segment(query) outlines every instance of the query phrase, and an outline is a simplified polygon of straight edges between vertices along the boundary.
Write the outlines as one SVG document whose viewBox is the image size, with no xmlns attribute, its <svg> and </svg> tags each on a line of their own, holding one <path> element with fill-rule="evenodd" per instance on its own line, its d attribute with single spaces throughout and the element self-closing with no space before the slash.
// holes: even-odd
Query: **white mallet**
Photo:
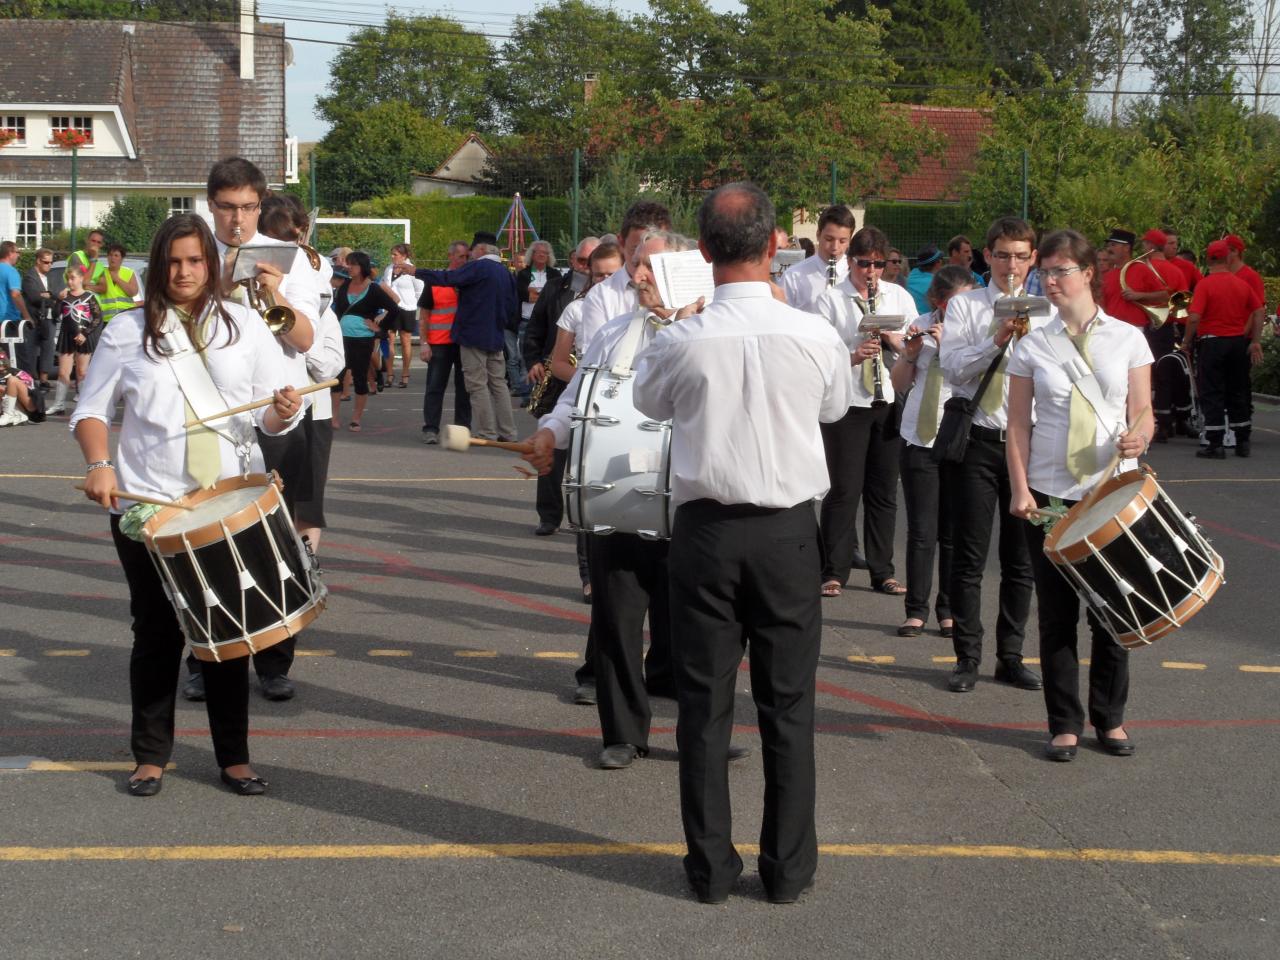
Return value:
<svg viewBox="0 0 1280 960">
<path fill-rule="evenodd" d="M 459 425 L 451 424 L 445 426 L 442 445 L 447 449 L 459 452 L 467 452 L 471 446 L 483 446 L 496 447 L 520 453 L 529 453 L 532 449 L 532 443 L 528 441 L 504 441 L 490 440 L 472 437 L 469 428 Z"/>
</svg>

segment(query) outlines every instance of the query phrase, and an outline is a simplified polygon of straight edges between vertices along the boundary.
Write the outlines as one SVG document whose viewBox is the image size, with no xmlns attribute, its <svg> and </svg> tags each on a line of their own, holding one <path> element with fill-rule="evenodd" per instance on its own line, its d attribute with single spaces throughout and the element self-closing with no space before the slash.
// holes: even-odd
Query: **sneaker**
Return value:
<svg viewBox="0 0 1280 960">
<path fill-rule="evenodd" d="M 196 702 L 203 702 L 206 698 L 205 682 L 202 673 L 191 673 L 187 681 L 182 690 L 182 695 L 186 700 Z"/>
<path fill-rule="evenodd" d="M 422 434 L 422 443 L 429 445 L 439 445 L 439 435 L 438 431 L 430 430 L 424 430 Z"/>
<path fill-rule="evenodd" d="M 8 414 L 0 414 L 0 427 L 16 426 L 28 423 L 28 417 L 21 411 L 16 409 Z"/>
</svg>

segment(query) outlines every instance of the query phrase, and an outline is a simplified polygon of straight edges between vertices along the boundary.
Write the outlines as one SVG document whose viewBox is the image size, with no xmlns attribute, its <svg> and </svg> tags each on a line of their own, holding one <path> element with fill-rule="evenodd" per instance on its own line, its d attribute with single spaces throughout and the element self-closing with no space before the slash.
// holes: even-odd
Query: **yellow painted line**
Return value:
<svg viewBox="0 0 1280 960">
<path fill-rule="evenodd" d="M 957 662 L 957 658 L 954 656 L 935 656 L 931 658 L 933 663 L 953 663 Z"/>
<path fill-rule="evenodd" d="M 1084 665 L 1086 666 L 1091 665 L 1091 658 L 1081 658 L 1079 661 L 1080 665 Z"/>
<path fill-rule="evenodd" d="M 331 657 L 336 655 L 336 651 L 331 649 L 308 649 L 304 650 L 300 649 L 295 651 L 295 656 L 314 657 Z"/>
<path fill-rule="evenodd" d="M 847 661 L 853 663 L 882 664 L 892 664 L 896 662 L 895 656 L 871 656 L 851 655 L 846 657 Z"/>
<path fill-rule="evenodd" d="M 14 649 L 0 649 L 0 657 L 11 657 L 16 656 L 17 651 Z"/>
<path fill-rule="evenodd" d="M 62 649 L 60 650 L 53 650 L 45 651 L 45 655 L 51 657 L 86 657 L 90 655 L 91 651 L 87 649 Z"/>
<path fill-rule="evenodd" d="M 497 651 L 491 650 L 456 650 L 454 656 L 462 658 L 496 658 L 498 655 Z"/>
<path fill-rule="evenodd" d="M 117 771 L 132 772 L 137 765 L 132 762 L 102 761 L 60 761 L 32 760 L 27 767 L 17 769 L 35 772 L 106 772 Z M 176 769 L 176 764 L 170 762 L 165 767 L 166 771 Z"/>
<path fill-rule="evenodd" d="M 1203 663 L 1191 662 L 1169 661 L 1162 661 L 1162 666 L 1167 669 L 1186 670 L 1205 670 L 1208 666 Z"/>
<path fill-rule="evenodd" d="M 386 649 L 370 649 L 367 653 L 368 656 L 375 657 L 408 657 L 412 656 L 412 651 L 408 650 Z"/>
<path fill-rule="evenodd" d="M 538 651 L 533 654 L 534 658 L 547 659 L 579 659 L 580 655 L 576 652 L 566 651 Z"/>
<path fill-rule="evenodd" d="M 1254 665 L 1239 665 L 1240 672 L 1255 673 L 1280 673 L 1280 666 Z"/>
<path fill-rule="evenodd" d="M 684 843 L 522 843 L 438 844 L 141 846 L 56 847 L 0 846 L 0 862 L 107 861 L 252 861 L 382 859 L 423 860 L 578 858 L 612 856 L 682 856 L 687 852 Z M 1140 864 L 1280 868 L 1280 855 L 1167 850 L 1041 848 L 998 845 L 879 844 L 821 844 L 818 851 L 826 856 L 855 858 L 1024 860 L 1088 863 L 1106 862 Z M 739 844 L 740 852 L 750 855 L 759 853 L 757 844 Z"/>
</svg>

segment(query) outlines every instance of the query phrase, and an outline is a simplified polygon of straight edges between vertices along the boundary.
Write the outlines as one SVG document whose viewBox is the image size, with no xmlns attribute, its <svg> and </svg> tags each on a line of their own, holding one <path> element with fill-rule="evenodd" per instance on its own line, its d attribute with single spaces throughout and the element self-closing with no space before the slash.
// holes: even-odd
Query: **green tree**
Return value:
<svg viewBox="0 0 1280 960">
<path fill-rule="evenodd" d="M 103 231 L 108 242 L 122 244 L 131 252 L 137 253 L 149 251 L 153 236 L 169 215 L 169 203 L 162 197 L 133 195 L 117 199 L 99 219 L 97 227 Z"/>
<path fill-rule="evenodd" d="M 334 125 L 378 104 L 393 101 L 409 104 L 417 113 L 458 129 L 488 129 L 494 115 L 487 84 L 495 66 L 489 41 L 481 34 L 468 31 L 455 21 L 440 17 L 402 17 L 392 14 L 385 25 L 363 28 L 352 35 L 352 44 L 333 58 L 328 93 L 317 100 L 317 115 Z"/>
<path fill-rule="evenodd" d="M 1047 4 L 1028 4 L 1013 0 L 969 0 L 981 23 L 982 35 L 989 45 L 996 67 L 1017 87 L 1032 87 L 1045 75 L 1056 81 L 1074 76 L 1082 78 L 1094 76 L 1097 68 L 1091 43 L 1093 21 L 1098 0 L 1060 0 Z"/>
<path fill-rule="evenodd" d="M 342 118 L 317 145 L 311 161 L 316 164 L 318 201 L 325 210 L 345 209 L 354 200 L 367 199 L 388 193 L 409 191 L 413 171 L 430 171 L 440 164 L 458 144 L 460 135 L 437 120 L 424 117 L 409 103 L 392 99 Z"/>
<path fill-rule="evenodd" d="M 1246 0 L 1171 0 L 1163 9 L 1168 32 L 1159 43 L 1147 49 L 1144 64 L 1153 73 L 1155 86 L 1166 98 L 1186 105 L 1196 94 L 1219 94 L 1232 91 L 1237 87 L 1234 61 L 1247 50 L 1251 29 Z"/>
</svg>

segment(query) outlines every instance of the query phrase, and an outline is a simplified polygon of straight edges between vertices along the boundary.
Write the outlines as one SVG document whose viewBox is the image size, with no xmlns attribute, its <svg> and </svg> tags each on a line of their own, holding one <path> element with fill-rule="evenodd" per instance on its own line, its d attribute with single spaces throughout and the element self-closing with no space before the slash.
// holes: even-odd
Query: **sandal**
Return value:
<svg viewBox="0 0 1280 960">
<path fill-rule="evenodd" d="M 821 596 L 825 598 L 832 598 L 841 596 L 841 584 L 835 580 L 823 581 L 821 588 Z"/>
<path fill-rule="evenodd" d="M 941 637 L 948 638 L 952 638 L 954 627 L 954 621 L 951 619 L 946 619 L 939 622 L 938 632 Z"/>
<path fill-rule="evenodd" d="M 361 428 L 359 421 L 351 421 L 348 426 L 349 431 L 354 432 L 360 432 Z"/>
<path fill-rule="evenodd" d="M 871 585 L 874 591 L 889 595 L 898 596 L 906 594 L 907 590 L 905 586 L 895 579 L 890 578 L 880 583 Z"/>
<path fill-rule="evenodd" d="M 403 389 L 408 387 L 409 383 L 409 379 L 407 376 L 400 378 L 398 385 L 399 388 Z"/>
<path fill-rule="evenodd" d="M 923 633 L 925 625 L 924 621 L 917 618 L 909 618 L 897 628 L 897 635 L 901 637 L 915 637 L 919 636 Z"/>
</svg>

